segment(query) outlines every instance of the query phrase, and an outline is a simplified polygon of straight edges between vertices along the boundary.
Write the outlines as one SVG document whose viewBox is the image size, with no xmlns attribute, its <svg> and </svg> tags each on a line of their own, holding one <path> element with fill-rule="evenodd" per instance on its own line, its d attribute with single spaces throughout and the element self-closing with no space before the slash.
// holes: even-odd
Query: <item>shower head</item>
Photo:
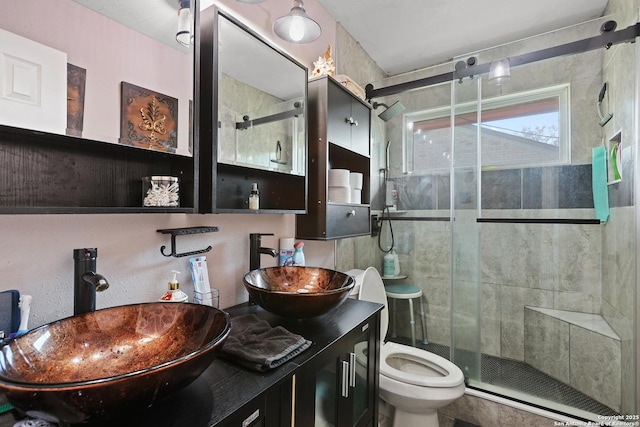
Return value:
<svg viewBox="0 0 640 427">
<path fill-rule="evenodd" d="M 376 109 L 380 106 L 387 108 L 383 112 L 378 115 L 382 120 L 386 122 L 399 114 L 404 111 L 406 107 L 398 101 L 389 106 L 383 103 L 373 102 L 373 108 Z"/>
</svg>

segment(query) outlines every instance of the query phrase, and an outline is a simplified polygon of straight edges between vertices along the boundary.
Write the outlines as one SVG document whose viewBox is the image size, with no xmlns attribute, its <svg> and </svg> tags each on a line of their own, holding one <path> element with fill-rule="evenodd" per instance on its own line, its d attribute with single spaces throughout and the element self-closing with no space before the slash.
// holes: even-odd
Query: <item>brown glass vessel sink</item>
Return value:
<svg viewBox="0 0 640 427">
<path fill-rule="evenodd" d="M 355 278 L 344 273 L 328 269 L 313 267 L 271 267 L 251 271 L 244 276 L 244 285 L 247 290 L 252 301 L 268 311 L 284 317 L 297 318 L 305 318 L 318 316 L 326 313 L 341 304 L 348 296 L 355 284 Z"/>
<path fill-rule="evenodd" d="M 0 347 L 0 389 L 14 406 L 28 415 L 62 423 L 81 423 L 99 419 L 113 418 L 127 410 L 149 406 L 157 400 L 191 383 L 208 367 L 230 332 L 230 320 L 228 314 L 209 306 L 193 304 L 148 303 L 114 307 L 66 318 L 37 328 Z"/>
</svg>

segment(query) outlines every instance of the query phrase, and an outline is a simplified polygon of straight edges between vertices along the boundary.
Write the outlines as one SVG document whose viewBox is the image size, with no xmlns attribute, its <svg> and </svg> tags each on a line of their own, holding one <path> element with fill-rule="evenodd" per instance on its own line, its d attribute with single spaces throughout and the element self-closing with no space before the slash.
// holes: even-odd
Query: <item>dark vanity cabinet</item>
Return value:
<svg viewBox="0 0 640 427">
<path fill-rule="evenodd" d="M 329 76 L 309 80 L 308 93 L 309 102 L 308 177 L 309 192 L 308 214 L 296 216 L 296 237 L 301 239 L 320 240 L 330 240 L 369 234 L 370 229 L 370 127 L 371 107 Z M 345 169 L 363 174 L 363 183 L 361 203 L 342 203 L 329 200 L 328 173 L 329 168 L 338 169 Z"/>
<path fill-rule="evenodd" d="M 312 337 L 305 331 L 299 332 L 313 341 L 317 352 L 302 354 L 291 362 L 299 366 L 282 380 L 254 399 L 240 408 L 215 427 L 279 427 L 283 426 L 352 427 L 373 427 L 377 425 L 378 404 L 379 344 L 378 314 L 363 321 L 349 331 L 344 330 L 330 320 L 326 326 L 332 330 L 321 335 L 339 337 L 329 345 L 323 346 L 324 340 Z"/>
<path fill-rule="evenodd" d="M 226 309 L 230 315 L 233 329 L 233 318 L 247 314 L 254 314 L 274 327 L 281 326 L 292 332 L 303 336 L 312 343 L 308 349 L 276 368 L 263 372 L 257 372 L 242 367 L 233 361 L 219 357 L 192 383 L 148 407 L 112 415 L 116 418 L 88 423 L 85 427 L 132 427 L 137 426 L 172 427 L 308 427 L 377 426 L 379 379 L 379 322 L 382 305 L 364 301 L 348 299 L 329 313 L 309 319 L 290 319 L 274 315 L 255 305 L 242 304 Z M 17 421 L 11 413 L 0 414 L 0 427 L 11 427 Z"/>
<path fill-rule="evenodd" d="M 326 351 L 318 356 L 311 366 L 298 373 L 298 401 L 308 403 L 302 407 L 307 409 L 296 412 L 296 425 L 311 426 L 334 426 L 338 427 L 371 426 L 377 425 L 377 405 L 379 345 L 377 341 L 379 335 L 376 329 L 377 323 L 371 319 L 360 324 Z"/>
</svg>

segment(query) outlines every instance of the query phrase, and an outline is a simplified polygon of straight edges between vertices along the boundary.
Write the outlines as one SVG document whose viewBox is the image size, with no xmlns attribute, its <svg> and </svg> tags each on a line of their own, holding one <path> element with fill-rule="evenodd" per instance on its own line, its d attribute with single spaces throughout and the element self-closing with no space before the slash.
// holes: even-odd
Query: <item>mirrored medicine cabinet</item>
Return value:
<svg viewBox="0 0 640 427">
<path fill-rule="evenodd" d="M 257 212 L 270 213 L 282 212 L 301 213 L 306 212 L 307 120 L 307 68 L 263 38 L 237 19 L 213 5 L 201 12 L 201 76 L 213 78 L 206 83 L 211 85 L 211 99 L 201 99 L 202 122 L 209 113 L 215 126 L 201 129 L 201 150 L 211 149 L 209 153 L 201 151 L 203 162 L 210 158 L 214 167 L 211 176 L 202 181 L 212 183 L 212 193 L 204 185 L 200 194 L 201 205 L 209 206 L 212 212 L 248 212 L 248 195 L 253 183 L 257 183 L 260 194 L 260 207 Z"/>
</svg>

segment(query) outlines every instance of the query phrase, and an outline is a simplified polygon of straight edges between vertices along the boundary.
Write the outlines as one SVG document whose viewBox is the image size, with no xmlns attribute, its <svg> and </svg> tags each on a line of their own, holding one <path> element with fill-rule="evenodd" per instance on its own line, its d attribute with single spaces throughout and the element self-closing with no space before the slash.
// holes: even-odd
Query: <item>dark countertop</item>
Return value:
<svg viewBox="0 0 640 427">
<path fill-rule="evenodd" d="M 101 427 L 118 425 L 120 427 L 151 425 L 155 427 L 213 427 L 272 386 L 288 379 L 291 373 L 308 361 L 312 359 L 324 349 L 342 337 L 370 316 L 381 309 L 381 305 L 362 301 L 349 299 L 326 315 L 308 319 L 286 319 L 267 312 L 257 305 L 250 306 L 245 303 L 225 310 L 233 317 L 252 312 L 272 326 L 282 326 L 292 332 L 302 335 L 313 343 L 310 348 L 283 365 L 266 373 L 259 373 L 246 369 L 226 360 L 216 358 L 202 375 L 188 386 L 146 408 L 131 414 L 125 414 L 120 418 L 103 423 L 84 424 L 84 426 Z M 12 427 L 16 420 L 14 412 L 0 415 L 0 427 Z"/>
</svg>

